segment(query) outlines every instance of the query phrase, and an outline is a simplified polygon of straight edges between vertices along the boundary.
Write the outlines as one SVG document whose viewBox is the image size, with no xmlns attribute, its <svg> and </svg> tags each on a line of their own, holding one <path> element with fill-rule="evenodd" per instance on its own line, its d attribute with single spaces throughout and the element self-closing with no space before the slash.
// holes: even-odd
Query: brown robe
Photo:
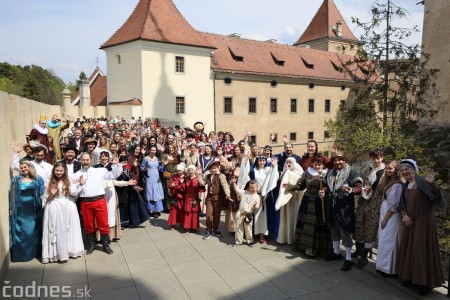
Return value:
<svg viewBox="0 0 450 300">
<path fill-rule="evenodd" d="M 429 288 L 439 287 L 445 282 L 443 272 L 439 251 L 439 246 L 434 206 L 425 194 L 420 190 L 417 185 L 412 189 L 406 189 L 404 196 L 406 203 L 406 214 L 413 220 L 413 227 L 409 228 L 403 224 L 402 227 L 401 240 L 397 257 L 397 272 L 400 278 L 411 281 L 415 284 L 427 286 Z"/>
</svg>

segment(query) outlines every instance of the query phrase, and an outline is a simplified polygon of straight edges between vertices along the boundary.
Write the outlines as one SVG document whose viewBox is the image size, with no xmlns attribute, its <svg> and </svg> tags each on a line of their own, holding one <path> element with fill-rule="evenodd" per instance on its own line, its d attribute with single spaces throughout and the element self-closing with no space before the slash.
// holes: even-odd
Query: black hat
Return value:
<svg viewBox="0 0 450 300">
<path fill-rule="evenodd" d="M 186 138 L 195 138 L 195 134 L 191 132 L 190 132 L 186 134 Z"/>
<path fill-rule="evenodd" d="M 77 150 L 77 146 L 75 142 L 73 140 L 69 140 L 69 143 L 63 147 L 63 150 L 62 148 L 63 153 L 64 153 L 69 150 L 73 150 L 75 153 L 75 155 L 78 155 L 79 151 Z"/>
</svg>

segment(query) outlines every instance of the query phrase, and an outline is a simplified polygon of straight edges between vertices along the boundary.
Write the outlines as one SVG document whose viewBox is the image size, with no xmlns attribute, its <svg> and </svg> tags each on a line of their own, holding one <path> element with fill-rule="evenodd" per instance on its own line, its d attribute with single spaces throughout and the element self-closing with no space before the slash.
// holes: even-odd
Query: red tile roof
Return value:
<svg viewBox="0 0 450 300">
<path fill-rule="evenodd" d="M 100 48 L 102 49 L 140 39 L 152 41 L 212 48 L 210 44 L 202 38 L 202 36 L 188 23 L 178 10 L 171 0 L 140 0 L 136 7 L 126 22 L 115 32 L 113 36 L 106 41 Z"/>
<path fill-rule="evenodd" d="M 111 102 L 107 105 L 142 105 L 142 101 L 140 99 L 136 98 L 132 99 L 123 101 Z"/>
<path fill-rule="evenodd" d="M 88 79 L 90 83 L 90 97 L 92 106 L 107 106 L 107 77 L 103 73 L 100 68 L 97 67 L 89 77 Z M 79 105 L 80 96 L 78 91 L 72 98 L 73 105 Z"/>
<path fill-rule="evenodd" d="M 105 76 L 99 75 L 94 81 L 91 85 L 90 98 L 91 96 L 91 105 L 95 107 L 96 106 L 106 106 L 107 104 L 107 77 Z"/>
<path fill-rule="evenodd" d="M 355 79 L 347 72 L 338 72 L 331 62 L 334 62 L 338 67 L 343 67 L 345 63 L 353 59 L 353 56 L 324 51 L 313 49 L 245 39 L 236 38 L 215 34 L 201 33 L 207 40 L 217 48 L 214 52 L 211 63 L 211 68 L 215 71 L 248 74 L 305 78 L 314 78 L 326 80 L 345 81 L 351 81 Z M 229 50 L 231 49 L 243 57 L 243 61 L 238 61 L 234 59 Z M 276 57 L 279 61 L 284 61 L 283 66 L 277 64 L 273 59 L 272 55 Z M 355 74 L 359 77 L 363 77 L 362 71 L 357 70 Z M 314 67 L 308 69 L 303 60 Z"/>
<path fill-rule="evenodd" d="M 347 25 L 344 19 L 340 13 L 338 9 L 332 0 L 325 0 L 322 4 L 314 17 L 307 28 L 297 42 L 294 43 L 294 45 L 302 44 L 303 43 L 325 37 L 330 37 L 337 38 L 337 33 L 333 29 L 333 25 L 334 27 L 339 20 L 342 24 L 342 39 L 357 40 Z"/>
</svg>

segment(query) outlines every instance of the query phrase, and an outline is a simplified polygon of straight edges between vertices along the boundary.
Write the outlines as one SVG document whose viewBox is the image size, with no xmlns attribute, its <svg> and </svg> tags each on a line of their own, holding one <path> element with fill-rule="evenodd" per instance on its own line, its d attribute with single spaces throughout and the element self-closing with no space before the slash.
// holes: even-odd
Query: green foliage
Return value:
<svg viewBox="0 0 450 300">
<path fill-rule="evenodd" d="M 386 150 L 386 160 L 394 159 L 398 160 L 408 157 L 416 159 L 422 167 L 433 167 L 422 146 L 418 144 L 415 134 L 420 125 L 420 121 L 427 117 L 432 117 L 440 107 L 433 106 L 434 102 L 429 100 L 438 93 L 434 89 L 433 80 L 439 70 L 427 69 L 428 56 L 419 45 L 408 45 L 403 41 L 418 29 L 392 26 L 392 18 L 404 18 L 409 14 L 402 8 L 397 6 L 389 0 L 382 2 L 377 0 L 372 7 L 372 19 L 367 22 L 363 22 L 358 18 L 353 18 L 353 22 L 363 29 L 363 34 L 360 38 L 364 45 L 358 51 L 355 57 L 344 64 L 346 69 L 352 72 L 358 85 L 353 91 L 354 103 L 351 107 L 341 107 L 335 120 L 331 120 L 325 123 L 332 135 L 339 141 L 338 145 L 349 157 L 352 162 L 367 157 L 367 153 L 370 148 L 381 147 Z"/>
<path fill-rule="evenodd" d="M 5 62 L 0 63 L 0 90 L 4 91 L 44 103 L 48 104 L 57 105 L 62 104 L 62 98 L 61 93 L 65 87 L 65 84 L 63 80 L 56 76 L 52 70 L 46 70 L 39 66 L 34 65 L 28 66 L 12 65 Z"/>
<path fill-rule="evenodd" d="M 84 80 L 88 79 L 88 78 L 85 73 L 84 71 L 81 71 L 79 75 L 79 78 L 76 82 L 75 88 L 77 92 L 78 90 L 79 92 L 79 88 L 81 84 L 82 80 Z"/>
</svg>

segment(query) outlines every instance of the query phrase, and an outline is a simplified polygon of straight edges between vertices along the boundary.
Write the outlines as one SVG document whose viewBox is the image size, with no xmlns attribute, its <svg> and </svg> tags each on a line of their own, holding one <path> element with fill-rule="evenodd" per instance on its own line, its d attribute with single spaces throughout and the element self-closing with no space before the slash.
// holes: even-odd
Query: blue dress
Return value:
<svg viewBox="0 0 450 300">
<path fill-rule="evenodd" d="M 22 182 L 22 176 L 16 176 L 11 183 L 10 196 L 10 208 L 14 212 L 10 218 L 10 253 L 12 262 L 25 262 L 41 256 L 42 228 L 42 214 L 43 214 L 41 197 L 44 191 L 44 186 L 42 178 L 28 182 Z"/>
<path fill-rule="evenodd" d="M 159 212 L 163 211 L 163 206 L 162 201 L 164 198 L 164 192 L 162 184 L 159 173 L 160 169 L 160 164 L 156 157 L 154 160 L 150 160 L 145 156 L 140 167 L 142 172 L 144 170 L 145 186 L 145 200 L 147 200 L 147 207 L 151 213 L 155 212 Z M 145 168 L 148 170 L 145 172 Z"/>
</svg>

